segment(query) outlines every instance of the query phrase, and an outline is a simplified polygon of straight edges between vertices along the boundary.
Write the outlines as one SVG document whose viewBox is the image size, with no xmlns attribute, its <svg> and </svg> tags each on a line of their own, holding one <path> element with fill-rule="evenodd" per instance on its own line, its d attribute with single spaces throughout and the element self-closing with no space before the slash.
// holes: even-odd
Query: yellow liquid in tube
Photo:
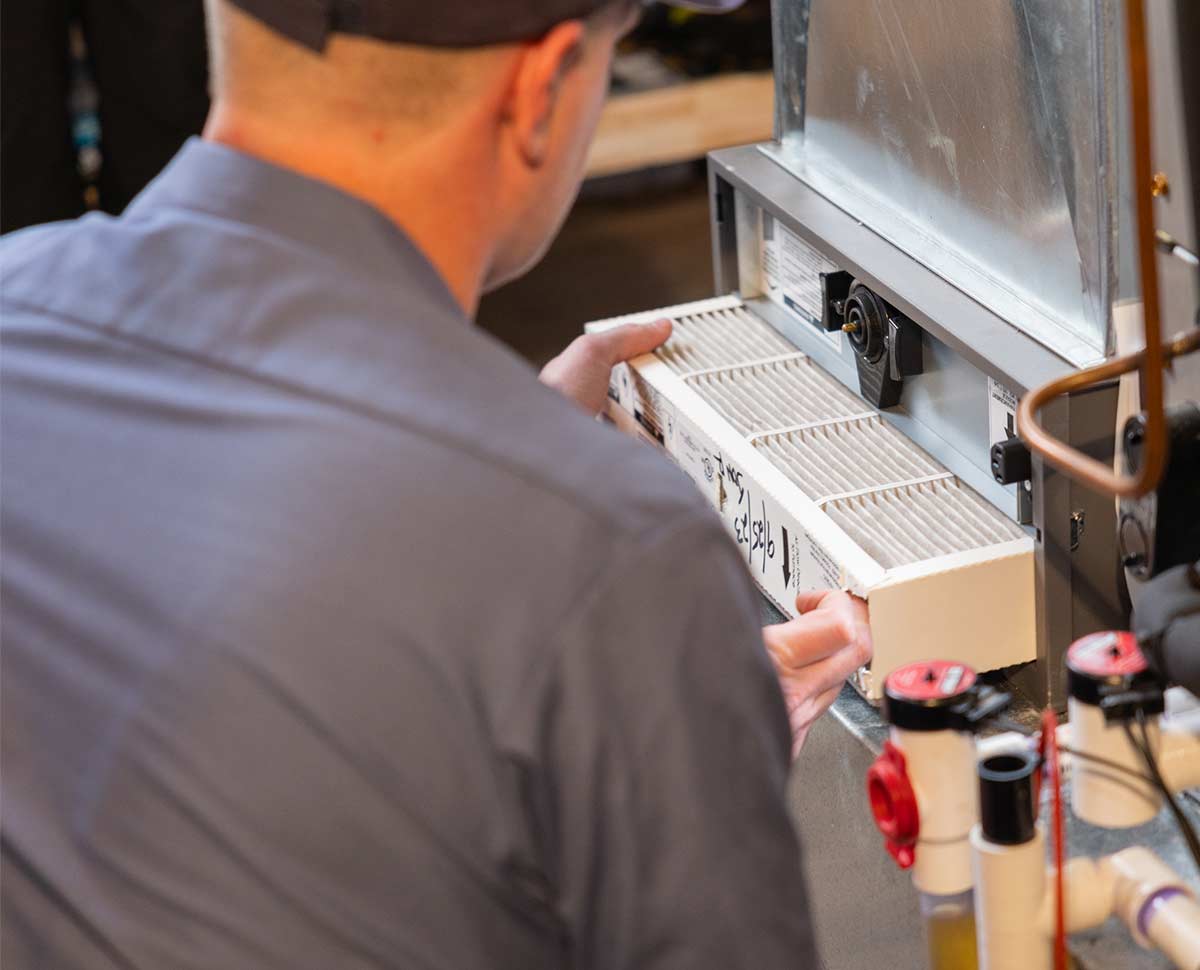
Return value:
<svg viewBox="0 0 1200 970">
<path fill-rule="evenodd" d="M 923 895 L 921 899 L 921 911 L 924 918 L 930 970 L 978 970 L 976 927 L 971 893 L 966 893 L 959 896 L 942 897 Z M 1067 964 L 1069 970 L 1080 970 L 1074 956 L 1068 955 Z M 1051 949 L 1052 945 L 1048 940 L 1046 948 Z"/>
<path fill-rule="evenodd" d="M 976 931 L 972 891 L 944 896 L 923 893 L 920 897 L 920 910 L 924 919 L 930 970 L 978 970 Z"/>
<path fill-rule="evenodd" d="M 964 910 L 957 906 L 937 907 L 927 915 L 925 923 L 931 970 L 978 970 L 975 921 L 973 909 Z"/>
</svg>

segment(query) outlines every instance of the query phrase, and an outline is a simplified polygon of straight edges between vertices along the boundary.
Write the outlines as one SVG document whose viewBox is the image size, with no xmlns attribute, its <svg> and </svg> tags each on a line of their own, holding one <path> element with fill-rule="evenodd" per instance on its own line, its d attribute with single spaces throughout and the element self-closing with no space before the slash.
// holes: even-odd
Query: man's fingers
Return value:
<svg viewBox="0 0 1200 970">
<path fill-rule="evenodd" d="M 841 694 L 847 678 L 844 678 L 819 696 L 816 703 L 818 709 L 822 714 L 829 709 Z"/>
<path fill-rule="evenodd" d="M 861 665 L 861 655 L 856 645 L 848 645 L 841 650 L 826 658 L 806 667 L 790 670 L 786 668 L 780 669 L 777 674 L 786 691 L 811 697 L 841 686 Z"/>
<path fill-rule="evenodd" d="M 648 324 L 627 324 L 605 331 L 580 335 L 558 356 L 545 365 L 540 376 L 541 380 L 581 406 L 588 414 L 596 415 L 604 405 L 613 365 L 652 351 L 670 337 L 672 326 L 669 320 L 664 319 Z"/>
<path fill-rule="evenodd" d="M 834 686 L 814 696 L 800 701 L 789 711 L 789 715 L 793 720 L 793 727 L 807 726 L 818 719 L 830 708 L 840 695 L 844 684 L 840 682 Z"/>
<path fill-rule="evenodd" d="M 870 659 L 861 648 L 859 644 L 852 644 L 817 664 L 813 672 L 818 690 L 825 692 L 835 689 L 840 690 L 842 684 Z"/>
<path fill-rule="evenodd" d="M 789 705 L 789 719 L 793 735 L 792 756 L 793 761 L 798 758 L 812 726 L 832 705 L 840 694 L 843 685 L 840 684 L 806 702 L 802 702 L 793 707 Z"/>
<path fill-rule="evenodd" d="M 595 341 L 600 353 L 610 366 L 623 362 L 653 351 L 663 344 L 671 336 L 672 326 L 670 319 L 663 319 L 645 324 L 626 324 L 590 335 Z"/>
<path fill-rule="evenodd" d="M 784 670 L 779 672 L 780 685 L 790 709 L 815 712 L 810 715 L 814 718 L 830 704 L 844 684 L 858 669 L 857 657 L 853 648 L 848 647 L 833 656 L 808 667 L 791 672 Z"/>
<path fill-rule="evenodd" d="M 776 664 L 782 668 L 801 668 L 818 662 L 832 655 L 858 640 L 858 631 L 850 618 L 833 611 L 814 611 L 782 624 L 764 628 L 764 639 Z"/>
<path fill-rule="evenodd" d="M 830 589 L 815 589 L 802 591 L 796 595 L 795 603 L 797 610 L 800 614 L 805 614 L 819 607 L 824 599 L 834 594 L 837 591 Z"/>
</svg>

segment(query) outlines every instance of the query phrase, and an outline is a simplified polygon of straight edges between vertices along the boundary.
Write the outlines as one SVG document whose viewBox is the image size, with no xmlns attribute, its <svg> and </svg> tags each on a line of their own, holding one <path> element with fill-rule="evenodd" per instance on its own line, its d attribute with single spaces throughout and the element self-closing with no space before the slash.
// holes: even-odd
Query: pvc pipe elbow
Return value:
<svg viewBox="0 0 1200 970">
<path fill-rule="evenodd" d="M 1087 857 L 1077 857 L 1067 861 L 1064 877 L 1066 901 L 1066 925 L 1069 934 L 1100 925 L 1113 913 L 1116 873 L 1101 861 Z M 1055 923 L 1054 883 L 1052 873 L 1048 872 L 1046 878 L 1046 890 L 1038 920 L 1038 927 L 1048 940 L 1053 938 Z"/>
<path fill-rule="evenodd" d="M 1101 864 L 1112 873 L 1114 889 L 1114 910 L 1127 926 L 1137 943 L 1144 948 L 1162 950 L 1180 967 L 1192 970 L 1200 967 L 1200 911 L 1193 894 L 1176 873 L 1148 849 L 1139 846 L 1129 848 L 1104 859 Z"/>
</svg>

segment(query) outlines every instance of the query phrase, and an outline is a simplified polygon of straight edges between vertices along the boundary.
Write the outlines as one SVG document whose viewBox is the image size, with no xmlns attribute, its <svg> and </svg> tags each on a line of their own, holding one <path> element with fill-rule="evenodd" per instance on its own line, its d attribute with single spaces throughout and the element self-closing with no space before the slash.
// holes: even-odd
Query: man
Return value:
<svg viewBox="0 0 1200 970">
<path fill-rule="evenodd" d="M 798 849 L 783 803 L 789 752 L 870 649 L 863 605 L 838 592 L 803 596 L 795 622 L 759 632 L 754 593 L 734 548 L 689 482 L 657 455 L 593 421 L 612 362 L 658 345 L 667 327 L 631 328 L 576 342 L 544 374 L 555 391 L 468 322 L 482 290 L 522 271 L 544 250 L 577 189 L 614 45 L 637 13 L 627 0 L 441 0 L 219 0 L 210 7 L 214 105 L 203 141 L 192 141 L 125 214 L 23 231 L 0 244 L 3 279 L 3 964 L 5 968 L 639 967 L 816 968 Z"/>
</svg>

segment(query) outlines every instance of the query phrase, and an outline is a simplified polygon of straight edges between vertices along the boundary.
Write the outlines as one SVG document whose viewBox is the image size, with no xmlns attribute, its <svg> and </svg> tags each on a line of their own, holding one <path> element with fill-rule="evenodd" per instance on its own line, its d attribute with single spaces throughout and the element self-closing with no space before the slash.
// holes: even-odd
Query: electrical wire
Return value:
<svg viewBox="0 0 1200 970">
<path fill-rule="evenodd" d="M 1137 722 L 1141 735 L 1140 739 L 1136 737 L 1130 722 L 1124 721 L 1122 725 L 1129 741 L 1145 762 L 1152 781 L 1163 797 L 1177 824 L 1198 869 L 1200 869 L 1200 837 L 1162 776 L 1152 749 L 1144 712 L 1139 710 L 1137 714 Z"/>
<path fill-rule="evenodd" d="M 1077 750 L 1071 747 L 1059 744 L 1058 748 L 1060 752 L 1068 754 L 1073 758 L 1087 761 L 1096 764 L 1144 783 L 1151 780 L 1145 773 L 1134 770 L 1109 759 Z"/>
<path fill-rule="evenodd" d="M 1154 781 L 1146 773 L 1137 771 L 1115 761 L 1065 745 L 1060 742 L 1057 747 L 1060 754 L 1067 754 L 1076 759 L 1090 762 L 1143 783 Z M 995 723 L 1006 730 L 1031 738 L 1038 736 L 1040 732 L 1026 727 L 1014 721 L 1004 718 L 996 718 Z"/>
<path fill-rule="evenodd" d="M 1199 870 L 1200 868 L 1200 836 L 1166 783 L 1155 759 L 1150 741 L 1144 712 L 1138 711 L 1137 720 L 1142 737 L 1138 740 L 1129 721 L 1124 721 L 1122 725 L 1130 743 L 1142 759 L 1148 769 L 1147 773 L 1139 772 L 1106 758 L 1085 752 L 1063 745 L 1057 745 L 1057 751 L 1104 767 L 1119 774 L 1153 784 L 1163 797 Z M 996 723 L 1005 728 L 1026 737 L 1034 737 L 1039 733 L 1006 718 L 997 718 Z M 1046 745 L 1044 741 L 1045 725 L 1042 731 L 1041 757 L 1046 758 Z M 1184 797 L 1200 806 L 1200 801 L 1184 792 Z"/>
</svg>

